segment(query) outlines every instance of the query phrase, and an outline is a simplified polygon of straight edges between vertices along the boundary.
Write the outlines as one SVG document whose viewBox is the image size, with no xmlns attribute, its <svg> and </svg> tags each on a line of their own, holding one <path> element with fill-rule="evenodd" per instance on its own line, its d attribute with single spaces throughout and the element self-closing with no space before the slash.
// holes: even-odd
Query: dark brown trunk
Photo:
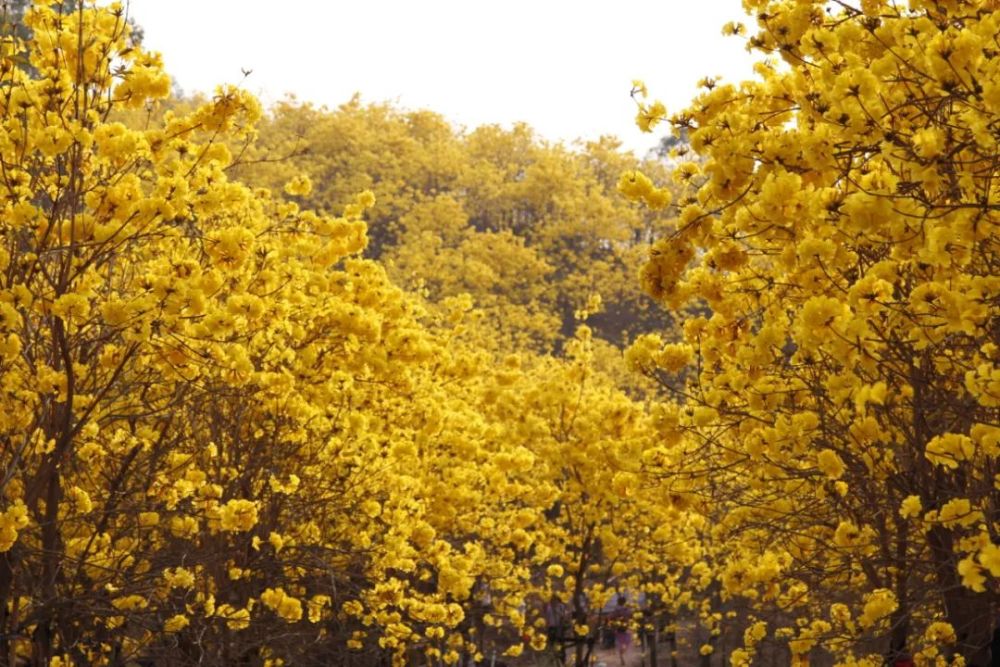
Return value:
<svg viewBox="0 0 1000 667">
<path fill-rule="evenodd" d="M 11 653 L 12 647 L 9 638 L 15 629 L 14 624 L 16 618 L 12 619 L 13 614 L 8 611 L 9 604 L 16 614 L 16 597 L 13 593 L 13 567 L 11 561 L 14 557 L 16 546 L 7 552 L 0 555 L 0 667 L 8 667 L 13 660 Z"/>
<path fill-rule="evenodd" d="M 46 486 L 44 519 L 41 526 L 42 548 L 42 578 L 41 585 L 44 605 L 47 612 L 39 620 L 33 635 L 34 653 L 33 658 L 36 664 L 47 665 L 49 660 L 54 654 L 54 641 L 59 619 L 59 601 L 57 593 L 57 581 L 62 553 L 58 516 L 59 505 L 62 499 L 61 475 L 53 458 L 45 479 Z"/>
<path fill-rule="evenodd" d="M 889 665 L 893 664 L 896 659 L 906 654 L 909 630 L 909 617 L 910 611 L 907 605 L 901 601 L 900 605 L 892 615 L 891 619 L 890 642 L 888 656 Z"/>
<path fill-rule="evenodd" d="M 974 592 L 963 585 L 958 575 L 956 557 L 953 547 L 953 534 L 943 527 L 934 527 L 928 531 L 927 538 L 934 558 L 935 574 L 942 591 L 946 617 L 954 629 L 958 640 L 957 651 L 965 658 L 967 667 L 988 667 L 990 663 L 990 644 L 993 627 L 992 611 L 995 606 L 991 594 Z"/>
<path fill-rule="evenodd" d="M 652 621 L 652 631 L 648 633 L 648 644 L 647 648 L 649 656 L 649 667 L 658 667 L 658 647 L 660 620 L 658 615 L 654 614 Z"/>
<path fill-rule="evenodd" d="M 906 560 L 908 545 L 908 523 L 898 520 L 898 514 L 895 522 L 896 534 L 896 539 L 894 559 L 897 572 L 895 578 L 895 590 L 898 606 L 891 618 L 890 643 L 890 663 L 907 652 L 908 637 L 910 629 L 910 616 L 911 612 L 908 588 L 908 575 L 909 571 Z"/>
<path fill-rule="evenodd" d="M 678 667 L 677 656 L 677 652 L 676 629 L 668 634 L 668 644 L 670 648 L 670 663 L 671 667 Z"/>
<path fill-rule="evenodd" d="M 573 594 L 573 619 L 576 624 L 586 625 L 588 621 L 588 610 L 584 604 L 583 593 L 584 580 L 589 562 L 588 556 L 591 545 L 593 530 L 593 526 L 589 526 L 581 546 L 580 558 L 575 576 L 575 584 Z M 589 641 L 577 641 L 575 648 L 575 667 L 586 667 L 589 662 L 592 645 Z M 590 628 L 591 635 L 594 629 Z"/>
<path fill-rule="evenodd" d="M 714 651 L 708 654 L 700 655 L 699 664 L 700 667 L 711 667 L 712 658 Z M 706 643 L 710 645 L 714 648 L 716 643 L 716 638 L 710 636 Z"/>
</svg>

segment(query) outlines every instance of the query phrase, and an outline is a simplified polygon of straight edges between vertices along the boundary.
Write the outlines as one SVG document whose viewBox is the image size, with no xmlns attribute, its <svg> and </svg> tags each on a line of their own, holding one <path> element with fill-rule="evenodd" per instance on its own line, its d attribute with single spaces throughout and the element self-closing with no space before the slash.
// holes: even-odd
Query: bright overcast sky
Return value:
<svg viewBox="0 0 1000 667">
<path fill-rule="evenodd" d="M 366 101 L 393 101 L 408 109 L 428 108 L 465 127 L 525 120 L 543 136 L 557 141 L 617 134 L 630 148 L 647 149 L 656 139 L 640 133 L 632 121 L 635 108 L 628 95 L 633 77 L 647 81 L 651 96 L 662 99 L 672 113 L 694 96 L 696 81 L 706 74 L 736 80 L 750 76 L 750 59 L 740 39 L 720 35 L 723 23 L 743 18 L 739 0 L 632 0 L 623 4 L 599 0 L 353 0 L 130 0 L 130 13 L 145 30 L 145 47 L 162 52 L 167 69 L 185 92 L 212 91 L 216 84 L 241 81 L 241 68 L 254 71 L 244 85 L 267 103 L 293 92 L 299 99 L 334 107 L 359 92 Z"/>
</svg>

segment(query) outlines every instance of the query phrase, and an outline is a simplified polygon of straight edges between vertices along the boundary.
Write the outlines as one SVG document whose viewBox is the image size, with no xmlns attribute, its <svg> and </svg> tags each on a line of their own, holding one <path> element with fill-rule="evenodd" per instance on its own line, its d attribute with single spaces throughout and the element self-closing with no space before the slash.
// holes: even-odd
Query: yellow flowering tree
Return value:
<svg viewBox="0 0 1000 667">
<path fill-rule="evenodd" d="M 356 98 L 334 110 L 320 109 L 291 100 L 276 105 L 261 124 L 259 144 L 241 154 L 233 172 L 248 182 L 278 191 L 286 182 L 307 176 L 312 190 L 296 192 L 296 201 L 318 210 L 337 210 L 363 189 L 373 190 L 377 201 L 369 215 L 371 243 L 366 254 L 384 261 L 393 279 L 415 291 L 425 290 L 431 301 L 468 292 L 498 330 L 490 344 L 507 348 L 551 350 L 573 335 L 574 313 L 596 292 L 605 298 L 606 310 L 590 320 L 597 336 L 620 346 L 625 331 L 631 335 L 662 325 L 664 314 L 637 286 L 632 273 L 663 216 L 635 206 L 615 192 L 621 172 L 636 169 L 641 162 L 621 150 L 615 140 L 607 138 L 570 148 L 543 143 L 525 124 L 506 130 L 491 125 L 460 132 L 432 111 L 403 111 L 386 104 L 363 104 Z M 659 164 L 648 162 L 642 168 L 654 175 L 662 173 Z"/>
<path fill-rule="evenodd" d="M 565 360 L 537 354 L 538 340 L 556 340 L 564 309 L 598 291 L 568 269 L 603 247 L 598 222 L 623 213 L 630 226 L 649 219 L 611 194 L 621 158 L 611 143 L 592 146 L 590 159 L 535 144 L 528 131 L 485 130 L 466 146 L 433 114 L 384 115 L 383 122 L 412 146 L 471 153 L 450 193 L 411 187 L 416 174 L 444 180 L 420 151 L 400 169 L 397 188 L 374 167 L 346 185 L 306 170 L 284 171 L 283 153 L 253 148 L 261 107 L 245 91 L 224 87 L 205 100 L 173 103 L 159 57 L 135 45 L 121 6 L 65 8 L 41 2 L 24 15 L 31 38 L 8 37 L 0 54 L 0 230 L 0 663 L 120 665 L 137 659 L 182 664 L 304 664 L 317 659 L 360 662 L 434 660 L 452 664 L 494 647 L 505 652 L 540 646 L 539 605 L 552 593 L 589 592 L 595 604 L 610 583 L 654 590 L 698 553 L 685 514 L 665 510 L 641 467 L 649 442 L 645 411 L 599 371 L 588 329 L 569 342 Z M 398 215 L 396 246 L 383 238 L 381 253 L 392 265 L 362 258 L 369 234 L 365 216 Z M 484 173 L 497 190 L 460 203 L 455 195 Z M 270 189 L 254 189 L 232 178 L 253 165 L 265 171 Z M 575 296 L 559 304 L 545 278 L 558 270 Z M 405 291 L 391 281 L 403 266 L 414 277 L 424 294 Z M 374 123 L 357 110 L 323 123 Z M 434 257 L 460 276 L 436 283 Z M 513 200 L 524 210 L 511 221 L 498 208 Z M 365 155 L 339 154 L 345 173 Z M 326 187 L 340 187 L 336 198 L 309 200 Z M 528 347 L 521 362 L 506 357 L 513 345 Z M 517 321 L 501 332 L 492 327 L 512 312 Z M 576 617 L 582 634 L 588 620 L 581 605 Z M 386 214 L 367 185 L 386 197 Z M 557 185 L 566 201 L 550 198 Z"/>
<path fill-rule="evenodd" d="M 554 596 L 566 606 L 564 638 L 570 645 L 575 666 L 589 664 L 590 651 L 603 619 L 601 611 L 617 592 L 666 597 L 666 583 L 684 567 L 692 565 L 700 554 L 694 528 L 699 517 L 670 503 L 645 474 L 644 465 L 654 445 L 645 411 L 593 366 L 593 345 L 591 329 L 582 324 L 567 347 L 565 359 L 507 358 L 503 371 L 486 387 L 488 403 L 483 412 L 497 421 L 503 441 L 512 445 L 497 452 L 490 462 L 491 488 L 504 490 L 503 507 L 518 503 L 524 508 L 507 522 L 504 559 L 518 565 L 531 577 L 522 590 L 531 604 L 527 614 L 519 612 L 529 624 L 528 643 L 537 651 L 545 647 L 544 604 Z"/>
<path fill-rule="evenodd" d="M 710 82 L 688 109 L 669 118 L 677 130 L 685 130 L 703 161 L 683 168 L 699 178 L 673 210 L 675 231 L 655 243 L 640 276 L 646 291 L 671 307 L 697 300 L 711 312 L 685 323 L 684 350 L 650 339 L 634 352 L 638 364 L 674 394 L 663 406 L 674 434 L 664 443 L 665 473 L 717 503 L 716 543 L 725 549 L 718 575 L 725 591 L 793 621 L 776 635 L 787 638 L 795 656 L 821 645 L 847 665 L 867 650 L 917 653 L 929 665 L 949 641 L 968 664 L 985 664 L 996 602 L 997 544 L 998 305 L 997 122 L 1000 115 L 996 38 L 1000 13 L 992 2 L 914 0 L 908 3 L 747 0 L 759 26 L 749 45 L 770 57 L 757 65 L 758 78 L 735 85 Z M 648 200 L 658 185 L 625 185 L 633 197 Z"/>
<path fill-rule="evenodd" d="M 375 200 L 365 192 L 334 215 L 317 214 L 228 179 L 232 145 L 249 143 L 260 109 L 254 98 L 230 88 L 186 112 L 150 113 L 147 125 L 117 123 L 168 94 L 170 85 L 157 57 L 131 43 L 122 7 L 62 9 L 40 4 L 24 16 L 33 39 L 9 44 L 0 61 L 4 87 L 0 155 L 3 164 L 2 267 L 2 467 L 0 477 L 0 656 L 15 661 L 115 664 L 138 657 L 224 664 L 250 659 L 295 661 L 310 653 L 346 651 L 345 639 L 364 630 L 351 628 L 350 603 L 379 593 L 375 584 L 412 535 L 424 509 L 410 497 L 420 478 L 407 470 L 415 437 L 408 400 L 447 379 L 430 363 L 442 350 L 420 321 L 420 304 L 391 284 L 380 265 L 356 258 L 367 242 L 362 214 Z M 291 179 L 287 191 L 301 195 L 306 181 Z"/>
</svg>

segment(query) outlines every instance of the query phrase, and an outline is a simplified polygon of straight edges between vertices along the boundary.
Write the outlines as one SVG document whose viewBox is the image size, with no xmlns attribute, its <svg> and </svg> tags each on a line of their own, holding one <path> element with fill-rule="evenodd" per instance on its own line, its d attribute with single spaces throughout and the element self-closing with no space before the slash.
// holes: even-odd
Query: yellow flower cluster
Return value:
<svg viewBox="0 0 1000 667">
<path fill-rule="evenodd" d="M 672 195 L 668 189 L 655 187 L 651 179 L 640 171 L 636 170 L 623 173 L 618 182 L 618 191 L 628 198 L 634 201 L 640 201 L 653 210 L 663 209 L 671 203 Z"/>
<path fill-rule="evenodd" d="M 29 522 L 27 507 L 18 499 L 10 506 L 2 512 L 0 512 L 0 552 L 4 552 L 9 551 L 18 538 L 18 531 L 25 528 Z"/>
<path fill-rule="evenodd" d="M 898 601 L 893 593 L 886 589 L 878 589 L 865 596 L 865 602 L 861 613 L 858 617 L 858 621 L 862 628 L 866 628 L 871 626 L 878 621 L 887 617 L 898 607 Z"/>
<path fill-rule="evenodd" d="M 284 590 L 280 588 L 274 589 L 268 588 L 260 597 L 261 602 L 266 606 L 271 609 L 279 616 L 288 622 L 296 622 L 302 618 L 303 612 L 301 601 L 294 597 L 287 595 Z"/>
<path fill-rule="evenodd" d="M 243 499 L 234 499 L 219 507 L 219 519 L 222 530 L 234 532 L 248 532 L 258 523 L 258 510 L 257 505 L 254 501 Z"/>
</svg>

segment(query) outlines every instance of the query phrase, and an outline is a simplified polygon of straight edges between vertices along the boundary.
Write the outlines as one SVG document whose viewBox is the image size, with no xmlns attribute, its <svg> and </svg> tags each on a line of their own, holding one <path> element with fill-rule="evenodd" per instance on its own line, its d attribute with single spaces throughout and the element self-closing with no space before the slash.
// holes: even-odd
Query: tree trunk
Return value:
<svg viewBox="0 0 1000 667">
<path fill-rule="evenodd" d="M 57 593 L 57 585 L 62 557 L 61 538 L 58 517 L 58 512 L 63 493 L 60 474 L 55 457 L 59 454 L 57 449 L 42 479 L 46 489 L 44 517 L 41 523 L 42 563 L 41 582 L 42 602 L 46 612 L 39 620 L 33 634 L 33 661 L 39 665 L 47 665 L 54 654 L 54 643 L 60 621 L 61 602 Z"/>
<path fill-rule="evenodd" d="M 17 598 L 13 591 L 13 567 L 12 563 L 17 545 L 6 553 L 0 554 L 0 666 L 7 667 L 14 662 L 13 648 L 9 638 L 16 628 Z"/>
<path fill-rule="evenodd" d="M 581 625 L 587 625 L 588 619 L 588 610 L 583 598 L 583 589 L 586 570 L 589 563 L 588 555 L 590 550 L 594 526 L 590 525 L 587 530 L 581 546 L 579 562 L 577 567 L 573 595 L 573 612 L 572 616 L 575 623 Z M 585 642 L 578 641 L 575 646 L 575 667 L 586 667 L 589 662 L 592 645 L 589 641 Z M 589 634 L 593 633 L 593 628 L 589 628 Z M 575 627 L 572 630 L 575 636 Z"/>
<path fill-rule="evenodd" d="M 993 627 L 992 611 L 995 605 L 992 594 L 978 593 L 963 586 L 957 571 L 956 556 L 953 549 L 953 537 L 950 531 L 941 527 L 934 527 L 928 531 L 927 537 L 934 558 L 935 574 L 943 594 L 946 617 L 956 633 L 958 652 L 965 658 L 967 667 L 988 667 L 990 663 L 990 645 Z"/>
<path fill-rule="evenodd" d="M 677 656 L 677 641 L 676 637 L 677 631 L 677 620 L 676 616 L 672 615 L 669 619 L 669 624 L 670 630 L 667 634 L 667 641 L 670 652 L 670 667 L 678 667 Z"/>
<path fill-rule="evenodd" d="M 658 651 L 657 653 L 659 637 L 659 619 L 658 615 L 654 615 L 653 620 L 653 629 L 648 635 L 649 644 L 647 648 L 649 656 L 649 667 L 658 667 Z"/>
<path fill-rule="evenodd" d="M 889 651 L 890 663 L 897 658 L 907 653 L 908 638 L 910 630 L 910 619 L 911 609 L 908 584 L 909 572 L 906 561 L 908 546 L 908 525 L 906 521 L 900 521 L 898 515 L 895 515 L 896 541 L 894 558 L 897 570 L 895 577 L 895 590 L 898 606 L 891 616 L 890 645 Z"/>
<path fill-rule="evenodd" d="M 712 659 L 713 654 L 714 656 L 714 651 L 705 655 L 700 655 L 699 664 L 700 667 L 711 667 Z M 715 637 L 710 636 L 706 643 L 710 645 L 714 648 L 716 643 Z"/>
</svg>

